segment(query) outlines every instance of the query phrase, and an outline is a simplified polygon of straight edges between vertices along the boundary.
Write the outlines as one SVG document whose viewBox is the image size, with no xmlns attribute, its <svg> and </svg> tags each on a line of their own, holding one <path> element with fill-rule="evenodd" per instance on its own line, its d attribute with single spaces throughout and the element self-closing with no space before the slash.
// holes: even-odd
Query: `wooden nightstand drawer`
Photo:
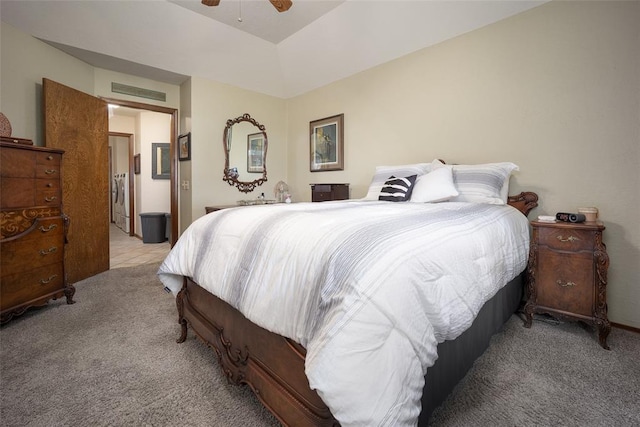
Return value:
<svg viewBox="0 0 640 427">
<path fill-rule="evenodd" d="M 338 200 L 344 200 L 349 199 L 349 184 L 311 184 L 312 198 L 312 202 L 318 202 Z"/>
<path fill-rule="evenodd" d="M 594 273 L 593 258 L 591 253 L 581 253 L 577 254 L 557 253 L 541 247 L 537 255 L 546 261 L 540 264 L 538 274 L 537 305 L 577 314 L 591 317 L 594 311 L 593 302 L 593 277 Z"/>
<path fill-rule="evenodd" d="M 565 251 L 570 251 L 593 250 L 593 232 L 588 230 L 584 230 L 561 228 L 539 228 L 539 245 L 545 245 L 553 249 Z"/>
</svg>

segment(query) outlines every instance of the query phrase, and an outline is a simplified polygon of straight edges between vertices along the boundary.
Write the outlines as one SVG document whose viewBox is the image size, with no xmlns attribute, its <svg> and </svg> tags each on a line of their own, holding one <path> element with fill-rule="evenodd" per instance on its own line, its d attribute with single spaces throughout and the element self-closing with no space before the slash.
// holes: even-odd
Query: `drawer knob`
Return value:
<svg viewBox="0 0 640 427">
<path fill-rule="evenodd" d="M 47 250 L 43 249 L 39 251 L 40 255 L 45 256 L 49 254 L 55 253 L 57 251 L 57 247 L 52 247 Z"/>
<path fill-rule="evenodd" d="M 557 280 L 556 282 L 559 286 L 564 287 L 568 287 L 577 286 L 576 283 L 570 281 L 566 282 L 562 282 L 561 280 Z"/>
<path fill-rule="evenodd" d="M 58 171 L 54 169 L 46 169 L 45 171 L 45 175 L 46 174 L 50 175 L 55 173 Z"/>
<path fill-rule="evenodd" d="M 51 202 L 56 200 L 58 198 L 55 196 L 51 196 L 49 197 L 45 197 L 45 201 L 47 202 Z"/>
<path fill-rule="evenodd" d="M 40 280 L 40 284 L 44 285 L 49 283 L 55 279 L 56 277 L 57 279 L 57 275 L 54 274 L 47 279 L 42 279 Z"/>
<path fill-rule="evenodd" d="M 46 187 L 50 188 L 53 187 L 53 184 L 51 183 L 48 183 L 47 182 Z"/>
<path fill-rule="evenodd" d="M 557 238 L 560 242 L 571 242 L 575 241 L 580 240 L 580 239 L 574 236 L 570 236 L 566 238 L 565 239 L 562 235 L 558 235 Z"/>
<path fill-rule="evenodd" d="M 40 226 L 39 229 L 40 231 L 44 232 L 48 232 L 53 230 L 57 228 L 57 224 L 50 224 L 46 229 L 44 226 Z"/>
<path fill-rule="evenodd" d="M 50 156 L 47 156 L 47 160 L 53 160 L 53 156 L 52 155 L 48 155 Z"/>
</svg>

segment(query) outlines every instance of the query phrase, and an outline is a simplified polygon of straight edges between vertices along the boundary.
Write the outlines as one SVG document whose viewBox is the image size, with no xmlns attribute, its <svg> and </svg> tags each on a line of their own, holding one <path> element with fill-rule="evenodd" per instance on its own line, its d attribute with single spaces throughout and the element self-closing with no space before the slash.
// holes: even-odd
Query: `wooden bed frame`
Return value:
<svg viewBox="0 0 640 427">
<path fill-rule="evenodd" d="M 298 343 L 257 326 L 228 304 L 202 288 L 190 278 L 184 277 L 183 286 L 176 298 L 181 334 L 176 342 L 181 343 L 186 340 L 189 326 L 198 338 L 215 351 L 223 370 L 229 381 L 238 384 L 247 384 L 266 408 L 271 411 L 283 425 L 308 426 L 340 426 L 328 408 L 315 391 L 311 390 L 304 371 L 305 349 Z M 526 216 L 537 204 L 538 196 L 531 192 L 524 192 L 516 196 L 510 196 L 508 202 L 519 210 Z M 462 372 L 458 372 L 456 381 L 463 377 L 470 365 Z M 436 404 L 440 404 L 443 399 L 437 399 Z M 423 412 L 425 400 L 423 396 Z"/>
</svg>

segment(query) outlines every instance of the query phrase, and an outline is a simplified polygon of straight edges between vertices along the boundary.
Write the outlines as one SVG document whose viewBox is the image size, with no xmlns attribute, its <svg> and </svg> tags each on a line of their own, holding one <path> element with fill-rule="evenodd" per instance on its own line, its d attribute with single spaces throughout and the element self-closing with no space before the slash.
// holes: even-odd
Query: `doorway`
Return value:
<svg viewBox="0 0 640 427">
<path fill-rule="evenodd" d="M 135 223 L 136 202 L 134 181 L 135 167 L 131 169 L 131 159 L 134 155 L 134 134 L 121 132 L 115 132 L 109 131 L 109 176 L 111 180 L 110 203 L 110 222 L 129 236 L 136 236 Z"/>
<path fill-rule="evenodd" d="M 169 132 L 170 172 L 169 182 L 170 192 L 170 227 L 168 227 L 169 240 L 172 247 L 178 236 L 179 213 L 178 206 L 178 158 L 176 150 L 177 130 L 177 109 L 129 101 L 107 98 L 100 98 L 112 106 L 125 107 L 125 109 L 129 109 L 168 114 L 170 118 Z M 135 164 L 133 135 L 130 135 L 131 140 L 129 144 L 128 170 L 129 200 L 132 207 L 139 206 L 138 200 L 135 196 L 136 186 L 134 183 L 134 177 L 139 170 Z M 140 227 L 136 227 L 136 221 L 138 210 L 130 209 L 130 234 L 142 234 L 134 232 Z"/>
</svg>

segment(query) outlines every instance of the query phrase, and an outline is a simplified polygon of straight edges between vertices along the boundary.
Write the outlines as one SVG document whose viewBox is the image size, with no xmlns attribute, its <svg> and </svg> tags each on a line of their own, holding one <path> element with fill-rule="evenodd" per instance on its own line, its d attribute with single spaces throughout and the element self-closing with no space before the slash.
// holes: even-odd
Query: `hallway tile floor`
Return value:
<svg viewBox="0 0 640 427">
<path fill-rule="evenodd" d="M 129 236 L 114 224 L 110 224 L 110 269 L 129 267 L 150 263 L 157 263 L 162 262 L 170 250 L 170 244 L 168 241 L 161 243 L 149 243 L 145 244 L 140 238 L 133 236 Z"/>
</svg>

